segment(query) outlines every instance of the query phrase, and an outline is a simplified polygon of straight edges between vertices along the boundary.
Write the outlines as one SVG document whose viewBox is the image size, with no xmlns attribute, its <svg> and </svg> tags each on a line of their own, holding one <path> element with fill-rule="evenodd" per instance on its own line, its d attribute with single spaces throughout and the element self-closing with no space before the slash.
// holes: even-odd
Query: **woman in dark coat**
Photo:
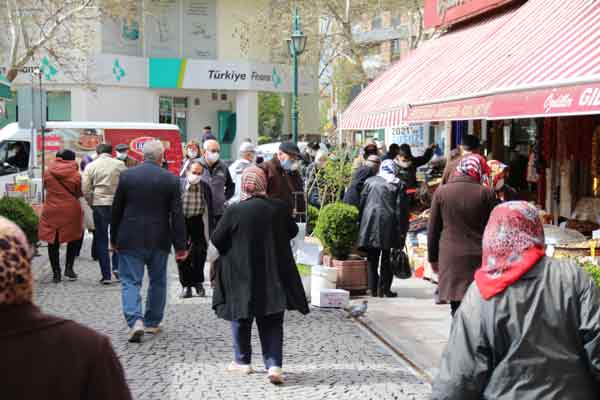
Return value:
<svg viewBox="0 0 600 400">
<path fill-rule="evenodd" d="M 1 397 L 5 399 L 92 400 L 130 400 L 131 396 L 124 375 L 123 369 L 107 337 L 72 321 L 43 314 L 33 303 L 33 277 L 30 261 L 32 253 L 24 234 L 15 224 L 0 216 L 0 294 L 0 352 L 3 369 L 0 377 Z"/>
<path fill-rule="evenodd" d="M 241 202 L 227 208 L 211 238 L 211 242 L 219 253 L 221 264 L 216 271 L 216 281 L 213 296 L 213 307 L 218 317 L 232 322 L 235 359 L 227 369 L 232 372 L 251 373 L 251 324 L 256 319 L 261 342 L 264 361 L 269 380 L 275 384 L 283 384 L 282 364 L 284 311 L 288 309 L 307 314 L 309 310 L 301 280 L 293 258 L 290 241 L 298 233 L 298 228 L 292 217 L 287 204 L 282 201 L 266 198 L 267 181 L 264 171 L 257 167 L 249 167 L 243 171 Z M 213 261 L 215 257 L 209 253 L 209 261 Z"/>
<path fill-rule="evenodd" d="M 367 180 L 361 195 L 359 214 L 360 227 L 358 244 L 360 248 L 365 249 L 368 255 L 368 278 L 369 294 L 374 297 L 396 297 L 397 294 L 391 291 L 393 277 L 389 262 L 390 262 L 390 249 L 402 249 L 408 229 L 408 212 L 409 200 L 405 192 L 405 186 L 397 177 L 397 166 L 393 160 L 386 160 L 381 165 L 378 175 Z M 380 257 L 381 259 L 381 280 L 378 274 Z"/>
<path fill-rule="evenodd" d="M 360 204 L 360 197 L 366 180 L 376 175 L 379 169 L 381 161 L 379 157 L 375 155 L 372 155 L 367 158 L 364 165 L 358 168 L 353 174 L 351 183 L 344 195 L 343 201 L 347 204 L 352 205 L 359 208 Z"/>
<path fill-rule="evenodd" d="M 457 400 L 486 399 L 509 400 L 565 399 L 570 400 L 597 399 L 600 392 L 600 290 L 586 272 L 575 262 L 545 258 L 543 226 L 536 209 L 525 202 L 507 202 L 495 208 L 492 213 L 483 238 L 483 255 L 480 261 L 481 268 L 475 273 L 475 284 L 471 285 L 454 319 L 448 344 L 443 356 L 439 373 L 433 384 L 433 400 Z"/>
<path fill-rule="evenodd" d="M 463 158 L 447 184 L 439 187 L 433 195 L 428 231 L 428 258 L 433 270 L 439 274 L 439 296 L 441 302 L 450 302 L 453 316 L 474 276 L 475 270 L 480 266 L 482 247 L 482 236 L 490 214 L 497 202 L 494 191 L 482 184 L 489 182 L 487 164 L 482 156 L 473 154 Z"/>
<path fill-rule="evenodd" d="M 80 249 L 83 236 L 83 212 L 79 199 L 82 195 L 81 178 L 75 158 L 75 153 L 70 150 L 61 150 L 56 154 L 56 158 L 44 173 L 44 184 L 46 195 L 38 230 L 39 239 L 48 243 L 48 251 L 50 262 L 53 272 L 53 281 L 56 283 L 61 281 L 61 270 L 59 260 L 59 249 L 61 243 L 68 243 L 67 247 L 65 277 L 73 281 L 78 278 L 73 269 L 75 259 Z"/>
</svg>

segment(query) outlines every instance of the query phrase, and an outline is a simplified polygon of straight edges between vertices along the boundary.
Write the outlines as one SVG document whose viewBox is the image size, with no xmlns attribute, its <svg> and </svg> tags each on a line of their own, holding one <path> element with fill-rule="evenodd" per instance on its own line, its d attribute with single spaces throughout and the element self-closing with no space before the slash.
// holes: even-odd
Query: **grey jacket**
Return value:
<svg viewBox="0 0 600 400">
<path fill-rule="evenodd" d="M 597 399 L 600 392 L 600 290 L 585 271 L 573 262 L 550 259 L 545 257 L 515 283 L 503 292 L 486 301 L 482 297 L 475 283 L 470 286 L 454 319 L 448 345 L 443 357 L 439 373 L 433 384 L 433 399 L 463 400 L 478 399 L 513 400 L 528 400 L 549 399 L 574 400 Z"/>
<path fill-rule="evenodd" d="M 359 211 L 360 230 L 358 243 L 360 248 L 375 248 L 388 250 L 394 248 L 403 249 L 405 236 L 408 230 L 409 206 L 409 200 L 405 192 L 405 186 L 402 182 L 394 183 L 389 183 L 379 176 L 375 176 L 366 180 L 361 196 Z"/>
<path fill-rule="evenodd" d="M 227 166 L 221 161 L 219 161 L 210 168 L 203 156 L 200 161 L 204 168 L 204 171 L 201 179 L 211 187 L 212 196 L 213 216 L 218 217 L 223 215 L 225 208 L 226 201 L 233 197 L 235 190 L 235 184 L 232 179 Z"/>
</svg>

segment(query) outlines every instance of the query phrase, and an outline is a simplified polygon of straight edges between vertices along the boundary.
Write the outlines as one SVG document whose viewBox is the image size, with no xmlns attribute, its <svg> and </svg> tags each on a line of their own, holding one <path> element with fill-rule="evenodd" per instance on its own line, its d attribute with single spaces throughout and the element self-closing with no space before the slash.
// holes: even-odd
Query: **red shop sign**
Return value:
<svg viewBox="0 0 600 400">
<path fill-rule="evenodd" d="M 63 147 L 63 140 L 62 136 L 58 135 L 50 135 L 46 134 L 44 140 L 44 146 L 43 151 L 48 152 L 55 152 L 61 150 Z M 37 135 L 37 148 L 42 150 L 42 139 L 41 135 Z"/>
<path fill-rule="evenodd" d="M 514 1 L 515 0 L 425 0 L 424 9 L 424 27 L 427 28 L 450 25 L 473 17 L 484 13 Z"/>
</svg>

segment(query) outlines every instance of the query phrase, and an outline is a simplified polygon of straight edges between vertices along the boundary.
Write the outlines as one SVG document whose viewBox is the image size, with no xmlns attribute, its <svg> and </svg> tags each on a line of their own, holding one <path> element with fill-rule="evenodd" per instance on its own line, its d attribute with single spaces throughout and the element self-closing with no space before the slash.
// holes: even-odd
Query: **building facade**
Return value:
<svg viewBox="0 0 600 400">
<path fill-rule="evenodd" d="M 147 122 L 173 123 L 179 126 L 184 141 L 199 140 L 204 126 L 209 125 L 225 146 L 225 157 L 234 157 L 239 143 L 248 138 L 256 142 L 258 135 L 258 93 L 263 91 L 282 93 L 286 111 L 290 108 L 291 75 L 289 65 L 269 63 L 272 50 L 265 44 L 249 39 L 249 47 L 244 48 L 243 41 L 236 32 L 242 21 L 251 19 L 267 1 L 215 0 L 145 0 L 140 2 L 133 18 L 121 19 L 107 17 L 98 22 L 95 41 L 97 46 L 84 68 L 84 78 L 80 81 L 75 80 L 50 57 L 42 57 L 43 87 L 48 90 L 48 120 Z M 301 133 L 318 133 L 318 94 L 315 68 L 301 68 L 299 85 L 300 89 L 299 107 L 302 113 L 316 117 L 302 118 Z M 0 124 L 5 124 L 15 119 L 18 112 L 13 101 L 6 104 L 6 117 Z M 13 83 L 13 89 L 30 83 L 29 74 L 23 73 Z"/>
</svg>

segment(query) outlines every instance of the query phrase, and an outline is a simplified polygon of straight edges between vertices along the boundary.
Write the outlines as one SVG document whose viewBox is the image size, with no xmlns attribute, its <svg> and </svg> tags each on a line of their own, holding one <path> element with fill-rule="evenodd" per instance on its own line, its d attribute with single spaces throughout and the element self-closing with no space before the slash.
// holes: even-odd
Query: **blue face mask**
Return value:
<svg viewBox="0 0 600 400">
<path fill-rule="evenodd" d="M 292 160 L 288 159 L 281 161 L 281 165 L 283 169 L 287 171 L 291 171 L 294 162 Z"/>
</svg>

